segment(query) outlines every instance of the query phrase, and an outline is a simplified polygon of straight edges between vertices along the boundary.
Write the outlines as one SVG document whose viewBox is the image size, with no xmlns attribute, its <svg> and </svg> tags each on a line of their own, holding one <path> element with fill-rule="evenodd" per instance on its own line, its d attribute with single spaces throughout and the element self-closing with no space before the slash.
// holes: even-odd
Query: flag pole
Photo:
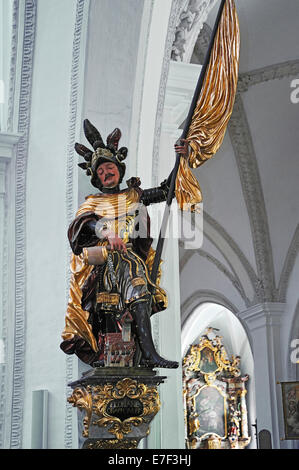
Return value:
<svg viewBox="0 0 299 470">
<path fill-rule="evenodd" d="M 156 252 L 151 273 L 151 279 L 153 283 L 156 283 L 158 271 L 159 267 L 164 244 L 165 236 L 169 218 L 171 206 L 175 191 L 175 185 L 181 157 L 180 154 L 176 153 L 176 159 L 172 174 L 168 195 L 162 221 L 161 228 L 157 244 Z M 195 109 L 201 92 L 207 69 L 208 68 L 215 39 L 216 36 L 226 0 L 221 0 L 221 3 L 218 12 L 208 48 L 193 97 L 180 139 L 186 139 Z"/>
</svg>

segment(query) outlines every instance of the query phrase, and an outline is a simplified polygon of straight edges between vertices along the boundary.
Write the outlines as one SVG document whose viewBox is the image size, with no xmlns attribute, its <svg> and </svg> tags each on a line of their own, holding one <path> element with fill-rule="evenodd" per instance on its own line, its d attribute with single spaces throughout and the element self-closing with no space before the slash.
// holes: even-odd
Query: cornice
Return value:
<svg viewBox="0 0 299 470">
<path fill-rule="evenodd" d="M 271 327 L 275 326 L 279 327 L 281 323 L 281 319 L 284 313 L 285 309 L 285 303 L 277 302 L 263 302 L 263 303 L 255 305 L 244 311 L 239 312 L 237 315 L 238 318 L 245 322 L 251 331 L 262 328 L 266 326 Z"/>
</svg>

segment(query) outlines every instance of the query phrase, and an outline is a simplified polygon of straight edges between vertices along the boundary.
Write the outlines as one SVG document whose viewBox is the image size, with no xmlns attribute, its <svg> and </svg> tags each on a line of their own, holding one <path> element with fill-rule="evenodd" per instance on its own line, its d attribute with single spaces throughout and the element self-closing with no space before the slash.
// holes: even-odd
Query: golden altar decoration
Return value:
<svg viewBox="0 0 299 470">
<path fill-rule="evenodd" d="M 249 445 L 251 438 L 248 433 L 248 423 L 246 399 L 246 384 L 249 378 L 247 374 L 242 377 L 240 369 L 240 356 L 232 356 L 228 358 L 226 350 L 222 342 L 222 338 L 213 332 L 213 328 L 209 327 L 196 345 L 191 345 L 183 360 L 183 388 L 185 419 L 185 428 L 186 448 L 191 449 L 243 449 Z"/>
</svg>

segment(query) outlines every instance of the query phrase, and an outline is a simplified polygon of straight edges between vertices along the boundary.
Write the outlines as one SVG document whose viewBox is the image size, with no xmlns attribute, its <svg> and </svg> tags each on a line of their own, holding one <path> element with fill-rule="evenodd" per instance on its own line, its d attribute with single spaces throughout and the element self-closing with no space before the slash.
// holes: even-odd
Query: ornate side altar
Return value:
<svg viewBox="0 0 299 470">
<path fill-rule="evenodd" d="M 249 445 L 251 439 L 248 434 L 247 410 L 246 401 L 246 382 L 250 379 L 248 375 L 241 376 L 240 367 L 240 356 L 232 356 L 229 360 L 221 337 L 214 334 L 210 327 L 206 334 L 202 336 L 198 344 L 191 346 L 183 361 L 183 373 L 185 412 L 186 447 L 190 449 L 242 449 Z"/>
</svg>

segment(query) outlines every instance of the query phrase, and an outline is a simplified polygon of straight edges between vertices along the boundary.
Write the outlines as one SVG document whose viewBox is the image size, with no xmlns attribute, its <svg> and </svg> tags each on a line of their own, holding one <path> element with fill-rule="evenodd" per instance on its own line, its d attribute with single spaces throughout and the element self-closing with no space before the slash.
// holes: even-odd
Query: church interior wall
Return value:
<svg viewBox="0 0 299 470">
<path fill-rule="evenodd" d="M 197 76 L 198 68 L 193 64 L 170 61 L 171 45 L 183 4 L 177 0 L 69 0 L 25 0 L 12 27 L 13 44 L 20 44 L 16 62 L 17 74 L 7 115 L 1 114 L 0 148 L 8 131 L 17 145 L 20 130 L 26 136 L 24 147 L 14 147 L 17 168 L 23 168 L 23 177 L 17 176 L 16 203 L 13 198 L 0 207 L 0 221 L 4 219 L 5 204 L 12 204 L 23 226 L 12 227 L 6 224 L 6 232 L 0 240 L 1 250 L 10 236 L 16 252 L 9 255 L 14 269 L 16 260 L 22 260 L 16 268 L 17 293 L 4 291 L 4 321 L 15 301 L 15 316 L 8 321 L 7 357 L 12 364 L 3 368 L 1 396 L 6 392 L 5 403 L 11 411 L 0 433 L 0 446 L 31 449 L 34 430 L 32 393 L 36 390 L 49 391 L 46 447 L 51 448 L 78 448 L 77 412 L 65 403 L 68 392 L 67 383 L 86 368 L 75 358 L 66 357 L 59 348 L 68 294 L 70 248 L 66 236 L 67 227 L 84 197 L 94 191 L 84 173 L 78 170 L 73 148 L 75 141 L 84 143 L 82 123 L 86 117 L 97 126 L 104 138 L 117 126 L 123 133 L 121 144 L 133 148 L 127 159 L 127 176 L 140 176 L 144 187 L 155 186 L 168 176 L 174 161 L 173 145 L 179 134 L 181 109 L 171 106 L 174 92 L 172 79 L 176 78 L 177 93 L 191 93 L 183 78 Z M 297 442 L 279 441 L 284 432 L 280 389 L 276 381 L 298 380 L 298 365 L 290 358 L 295 349 L 292 342 L 298 338 L 298 196 L 297 127 L 299 106 L 290 101 L 290 81 L 299 74 L 294 47 L 297 36 L 298 11 L 295 0 L 290 2 L 290 11 L 280 20 L 286 22 L 282 39 L 275 35 L 275 47 L 268 42 L 281 7 L 280 2 L 276 0 L 267 21 L 261 25 L 262 18 L 254 13 L 259 7 L 259 1 L 237 0 L 243 41 L 240 71 L 240 88 L 234 113 L 221 149 L 218 154 L 196 171 L 203 195 L 203 244 L 195 250 L 185 250 L 178 240 L 167 240 L 162 284 L 170 294 L 169 309 L 162 318 L 153 319 L 153 330 L 162 354 L 181 358 L 181 331 L 196 308 L 209 301 L 229 309 L 242 322 L 252 352 L 258 411 L 263 399 L 271 399 L 259 420 L 272 432 L 275 448 L 298 448 Z M 169 379 L 162 392 L 163 409 L 153 422 L 151 434 L 144 446 L 151 448 L 184 448 L 183 409 L 180 405 L 181 369 L 169 372 Z M 30 100 L 24 114 L 24 94 L 29 83 Z M 2 128 L 11 109 L 10 129 Z M 260 49 L 255 45 L 265 37 L 269 38 Z M 33 59 L 27 68 L 21 57 Z M 212 24 L 215 13 L 213 9 L 207 23 Z M 21 43 L 24 30 L 28 44 Z M 255 23 L 249 21 L 253 14 L 257 18 Z M 28 80 L 22 86 L 21 74 Z M 7 179 L 5 162 L 3 173 Z"/>
</svg>

